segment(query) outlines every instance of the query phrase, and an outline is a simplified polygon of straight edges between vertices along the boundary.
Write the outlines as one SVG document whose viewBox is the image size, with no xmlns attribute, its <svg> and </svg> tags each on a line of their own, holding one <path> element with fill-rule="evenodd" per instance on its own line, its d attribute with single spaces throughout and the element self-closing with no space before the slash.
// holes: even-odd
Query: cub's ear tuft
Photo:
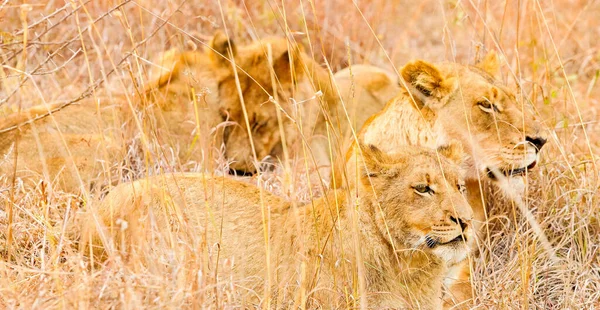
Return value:
<svg viewBox="0 0 600 310">
<path fill-rule="evenodd" d="M 451 140 L 448 144 L 441 146 L 437 147 L 437 152 L 441 155 L 447 158 L 451 162 L 460 166 L 462 165 L 465 159 L 465 153 L 461 143 L 456 140 Z"/>
<path fill-rule="evenodd" d="M 480 62 L 475 65 L 478 68 L 484 71 L 489 74 L 493 77 L 495 78 L 499 75 L 500 69 L 500 63 L 499 58 L 497 54 L 494 50 L 490 50 L 484 57 Z"/>
<path fill-rule="evenodd" d="M 391 161 L 390 156 L 386 154 L 374 145 L 370 145 L 360 144 L 360 148 L 362 152 L 362 157 L 364 162 L 363 171 L 363 177 L 377 177 L 381 175 L 388 175 L 393 174 L 391 170 Z"/>
<path fill-rule="evenodd" d="M 446 78 L 441 73 L 433 64 L 420 60 L 416 60 L 404 66 L 401 72 L 401 76 L 406 83 L 408 90 L 415 98 L 418 108 L 428 107 L 433 110 L 439 109 L 446 103 L 449 96 L 456 88 L 456 82 L 454 78 Z"/>
<path fill-rule="evenodd" d="M 232 39 L 229 38 L 225 33 L 220 30 L 217 30 L 214 35 L 209 45 L 209 53 L 212 61 L 217 64 L 225 64 L 229 63 L 230 57 L 235 57 L 236 53 L 236 46 Z"/>
</svg>

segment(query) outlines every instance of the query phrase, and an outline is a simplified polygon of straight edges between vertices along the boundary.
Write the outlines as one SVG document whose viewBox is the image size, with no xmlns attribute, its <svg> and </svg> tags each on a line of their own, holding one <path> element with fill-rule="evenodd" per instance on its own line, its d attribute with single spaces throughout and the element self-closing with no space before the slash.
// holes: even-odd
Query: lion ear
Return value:
<svg viewBox="0 0 600 310">
<path fill-rule="evenodd" d="M 491 50 L 480 62 L 475 65 L 475 66 L 489 74 L 494 77 L 496 77 L 499 75 L 500 63 L 497 53 L 493 50 Z"/>
<path fill-rule="evenodd" d="M 290 81 L 293 79 L 298 79 L 299 77 L 304 71 L 302 67 L 302 47 L 294 43 L 286 43 L 284 44 L 289 44 L 289 46 L 285 48 L 283 52 L 277 55 L 272 55 L 273 59 L 272 66 L 276 76 L 283 81 Z M 276 50 L 276 47 L 273 47 L 273 50 Z"/>
<path fill-rule="evenodd" d="M 450 161 L 460 166 L 463 162 L 465 158 L 464 150 L 461 143 L 455 140 L 451 140 L 448 144 L 441 146 L 437 147 L 437 152 L 441 155 L 445 157 Z"/>
<path fill-rule="evenodd" d="M 236 53 L 236 46 L 232 39 L 229 38 L 225 33 L 220 30 L 217 30 L 214 35 L 209 45 L 209 50 L 211 59 L 214 63 L 222 65 L 229 63 L 230 57 L 235 57 Z"/>
<path fill-rule="evenodd" d="M 456 82 L 454 78 L 445 78 L 437 68 L 432 64 L 421 60 L 417 60 L 404 66 L 401 72 L 402 77 L 406 83 L 406 86 L 415 99 L 418 108 L 428 107 L 434 111 L 442 107 L 446 102 L 448 97 L 456 88 Z"/>
<path fill-rule="evenodd" d="M 392 174 L 389 155 L 386 154 L 374 145 L 368 145 L 360 144 L 364 165 L 362 168 L 362 172 L 363 177 L 377 177 L 381 175 L 388 175 Z"/>
<path fill-rule="evenodd" d="M 158 66 L 153 66 L 150 72 L 150 78 L 145 88 L 145 93 L 148 93 L 152 90 L 157 89 L 169 83 L 172 79 L 176 77 L 181 66 L 181 59 L 183 53 L 177 49 L 173 48 L 160 54 L 157 61 L 153 62 L 158 64 Z"/>
</svg>

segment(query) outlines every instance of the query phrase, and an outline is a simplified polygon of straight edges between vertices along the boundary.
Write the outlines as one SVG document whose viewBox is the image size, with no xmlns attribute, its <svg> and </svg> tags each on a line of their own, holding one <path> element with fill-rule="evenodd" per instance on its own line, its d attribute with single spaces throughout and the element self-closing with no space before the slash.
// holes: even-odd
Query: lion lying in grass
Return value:
<svg viewBox="0 0 600 310">
<path fill-rule="evenodd" d="M 471 210 L 463 194 L 464 186 L 458 165 L 463 155 L 460 145 L 452 145 L 435 151 L 418 147 L 407 149 L 392 156 L 386 155 L 374 147 L 363 148 L 366 168 L 361 171 L 357 198 L 342 190 L 337 190 L 304 206 L 297 206 L 249 184 L 223 177 L 211 177 L 200 174 L 171 174 L 152 177 L 116 186 L 84 223 L 81 247 L 86 248 L 90 240 L 110 257 L 118 250 L 133 260 L 144 259 L 148 254 L 164 250 L 163 254 L 188 256 L 192 248 L 195 257 L 204 257 L 213 262 L 206 268 L 222 271 L 221 277 L 228 277 L 226 270 L 232 269 L 234 285 L 239 284 L 251 291 L 260 292 L 264 286 L 283 306 L 307 291 L 302 303 L 323 303 L 327 309 L 343 303 L 342 292 L 356 292 L 355 298 L 365 298 L 371 307 L 404 307 L 430 309 L 441 308 L 442 282 L 449 268 L 466 259 L 471 239 Z M 102 227 L 102 234 L 98 234 L 97 227 Z M 274 299 L 262 302 L 275 303 Z"/>
<path fill-rule="evenodd" d="M 355 98 L 349 95 L 354 86 L 349 70 L 343 70 L 336 74 L 333 81 L 329 73 L 303 52 L 299 46 L 281 38 L 264 39 L 256 43 L 240 48 L 223 34 L 217 33 L 212 47 L 220 54 L 226 56 L 232 55 L 237 71 L 232 63 L 214 54 L 213 69 L 219 76 L 218 93 L 221 100 L 219 107 L 219 120 L 230 125 L 225 128 L 223 138 L 227 160 L 231 161 L 230 167 L 243 173 L 256 172 L 258 162 L 268 157 L 285 159 L 284 149 L 288 149 L 288 156 L 298 152 L 298 144 L 305 141 L 313 154 L 307 160 L 312 163 L 313 159 L 317 166 L 329 166 L 331 161 L 330 142 L 335 150 L 350 136 L 350 128 L 359 129 L 369 116 L 383 108 L 385 98 L 391 98 L 397 89 L 397 85 L 387 85 L 388 74 L 383 71 L 378 76 L 370 75 L 358 84 L 369 83 L 370 90 L 364 92 L 360 87 L 356 88 Z M 165 67 L 171 69 L 161 73 L 156 86 L 163 89 L 164 102 L 172 106 L 180 105 L 181 97 L 189 96 L 189 85 L 194 83 L 192 77 L 206 70 L 201 62 L 202 55 L 196 52 L 179 52 L 171 51 L 164 57 Z M 358 65 L 355 70 L 359 72 L 371 67 Z M 347 95 L 343 100 L 343 107 L 337 90 Z M 374 93 L 377 100 L 365 101 Z M 237 96 L 241 89 L 243 96 Z"/>
<path fill-rule="evenodd" d="M 512 90 L 506 87 L 494 78 L 498 70 L 498 60 L 494 52 L 486 56 L 482 62 L 475 66 L 465 66 L 455 63 L 431 64 L 420 60 L 409 63 L 400 71 L 406 86 L 393 100 L 389 101 L 384 109 L 370 118 L 359 132 L 358 139 L 361 143 L 374 145 L 384 152 L 392 154 L 401 152 L 409 146 L 415 145 L 433 148 L 451 139 L 460 141 L 469 155 L 466 183 L 469 200 L 474 212 L 476 231 L 479 224 L 486 220 L 480 187 L 480 178 L 496 179 L 501 176 L 510 177 L 520 176 L 536 165 L 540 150 L 546 141 L 539 122 L 535 118 L 531 110 L 520 103 Z M 356 166 L 363 165 L 358 161 L 358 148 L 354 146 L 349 150 L 344 163 L 338 163 L 332 182 L 334 187 L 353 187 L 356 182 Z M 463 300 L 472 294 L 469 287 L 455 292 L 457 300 Z M 466 269 L 461 279 L 469 278 Z M 344 171 L 338 168 L 343 166 L 348 168 Z"/>
<path fill-rule="evenodd" d="M 339 103 L 339 99 L 332 90 L 332 80 L 327 72 L 301 51 L 300 47 L 281 38 L 268 38 L 249 45 L 239 47 L 222 33 L 218 31 L 213 40 L 212 48 L 216 52 L 211 54 L 209 65 L 204 54 L 193 51 L 182 52 L 170 51 L 163 59 L 166 71 L 161 72 L 157 83 L 151 88 L 159 88 L 158 95 L 166 109 L 178 109 L 183 103 L 191 101 L 190 94 L 192 87 L 197 94 L 203 87 L 196 82 L 197 77 L 208 74 L 214 81 L 214 87 L 210 89 L 210 94 L 218 100 L 198 103 L 215 109 L 214 122 L 225 124 L 222 139 L 225 148 L 225 158 L 230 161 L 230 168 L 243 173 L 254 173 L 259 167 L 257 163 L 270 156 L 284 158 L 283 149 L 295 150 L 294 146 L 301 142 L 303 135 L 317 155 L 317 163 L 328 163 L 327 145 L 322 142 L 317 143 L 313 141 L 313 136 L 327 137 L 324 114 L 336 109 Z M 169 124 L 178 124 L 185 114 L 165 121 Z"/>
<path fill-rule="evenodd" d="M 317 165 L 328 165 L 330 157 L 328 136 L 345 135 L 349 128 L 337 93 L 333 91 L 330 75 L 297 47 L 284 39 L 267 39 L 245 46 L 239 46 L 218 31 L 205 51 L 167 52 L 158 63 L 161 69 L 146 87 L 142 97 L 115 96 L 84 100 L 39 119 L 57 106 L 36 106 L 17 114 L 0 119 L 0 151 L 7 155 L 0 159 L 0 172 L 5 175 L 37 180 L 44 179 L 62 189 L 73 192 L 89 189 L 91 183 L 105 184 L 120 178 L 114 166 L 124 165 L 127 170 L 126 154 L 133 138 L 140 137 L 144 155 L 150 156 L 146 164 L 168 160 L 171 148 L 181 164 L 195 162 L 206 171 L 214 171 L 215 149 L 224 145 L 225 158 L 230 162 L 230 168 L 244 173 L 257 171 L 259 161 L 270 156 L 282 159 L 293 156 L 298 144 L 304 140 L 313 152 Z M 346 108 L 360 115 L 357 126 L 366 120 L 366 113 L 360 110 L 360 102 L 355 102 L 356 106 Z M 182 170 L 177 166 L 169 170 Z"/>
</svg>

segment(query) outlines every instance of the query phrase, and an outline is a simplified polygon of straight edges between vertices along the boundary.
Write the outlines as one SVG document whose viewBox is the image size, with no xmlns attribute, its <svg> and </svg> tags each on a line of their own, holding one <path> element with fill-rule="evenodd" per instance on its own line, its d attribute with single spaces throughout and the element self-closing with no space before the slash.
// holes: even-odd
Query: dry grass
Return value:
<svg viewBox="0 0 600 310">
<path fill-rule="evenodd" d="M 269 35 L 288 35 L 303 43 L 309 53 L 335 70 L 352 63 L 369 63 L 388 68 L 397 67 L 414 58 L 471 63 L 489 49 L 499 50 L 503 56 L 503 73 L 506 83 L 519 89 L 523 99 L 534 106 L 537 114 L 552 135 L 543 152 L 541 165 L 528 176 L 529 182 L 523 208 L 500 194 L 490 194 L 490 234 L 475 260 L 474 287 L 478 308 L 508 308 L 587 309 L 600 308 L 600 183 L 598 155 L 600 151 L 600 87 L 597 81 L 600 74 L 600 1 L 454 1 L 342 1 L 214 1 L 80 0 L 71 2 L 47 0 L 21 6 L 21 1 L 0 1 L 0 53 L 3 73 L 0 94 L 0 114 L 37 102 L 75 99 L 96 89 L 102 92 L 130 92 L 147 78 L 154 56 L 170 47 L 192 48 L 204 45 L 215 30 L 226 24 L 229 32 L 242 43 Z M 63 233 L 81 204 L 78 197 L 40 187 L 30 191 L 0 175 L 0 308 L 89 307 L 109 308 L 170 307 L 191 307 L 200 303 L 213 308 L 231 307 L 238 288 L 225 280 L 215 285 L 215 278 L 191 257 L 172 257 L 155 268 L 143 268 L 132 259 L 116 256 L 95 267 L 76 250 L 75 241 Z M 316 184 L 308 191 L 305 175 L 295 178 L 291 192 L 282 187 L 282 169 L 263 176 L 268 189 L 305 201 L 320 191 Z M 545 248 L 522 212 L 528 209 L 548 239 L 550 248 Z M 6 234 L 12 221 L 12 243 L 9 256 Z M 6 215 L 10 201 L 14 201 L 12 220 Z M 14 184 L 17 189 L 12 200 L 10 189 Z"/>
</svg>

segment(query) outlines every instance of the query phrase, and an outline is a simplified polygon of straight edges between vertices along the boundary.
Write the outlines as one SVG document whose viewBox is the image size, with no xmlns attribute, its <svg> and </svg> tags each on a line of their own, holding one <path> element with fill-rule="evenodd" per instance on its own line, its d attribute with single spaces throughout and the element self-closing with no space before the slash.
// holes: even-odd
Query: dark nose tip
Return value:
<svg viewBox="0 0 600 310">
<path fill-rule="evenodd" d="M 526 141 L 530 142 L 532 144 L 536 147 L 538 151 L 544 146 L 547 141 L 546 139 L 539 137 L 534 138 L 527 136 L 526 139 Z"/>
<path fill-rule="evenodd" d="M 461 230 L 464 232 L 468 225 L 461 219 L 459 218 L 453 217 L 455 216 L 450 216 L 450 220 L 456 224 L 459 224 L 461 226 Z"/>
</svg>

